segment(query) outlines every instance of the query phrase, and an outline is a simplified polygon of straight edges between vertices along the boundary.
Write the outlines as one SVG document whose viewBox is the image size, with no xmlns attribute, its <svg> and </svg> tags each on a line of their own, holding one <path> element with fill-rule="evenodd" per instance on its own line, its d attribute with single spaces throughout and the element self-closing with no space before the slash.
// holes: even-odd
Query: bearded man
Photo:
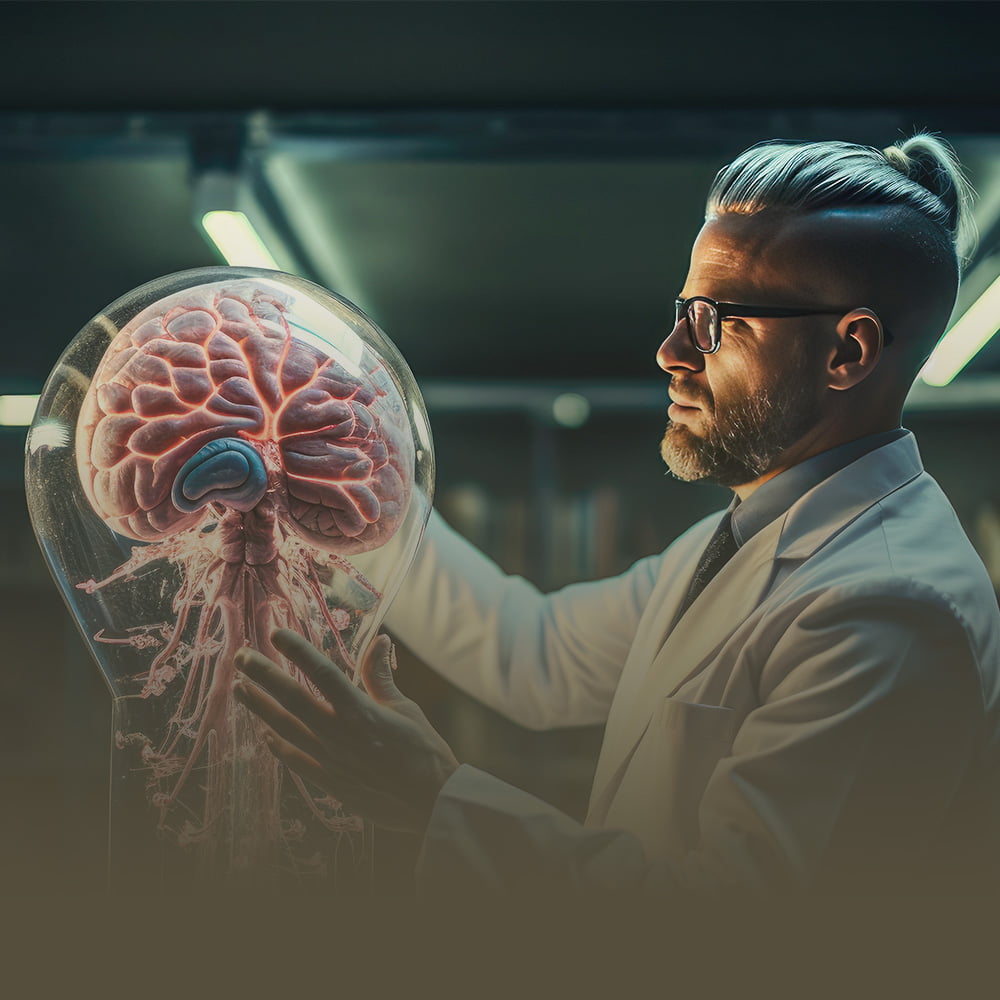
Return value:
<svg viewBox="0 0 1000 1000">
<path fill-rule="evenodd" d="M 274 643 L 313 679 L 327 700 L 318 702 L 256 652 L 244 651 L 238 664 L 257 684 L 241 683 L 238 695 L 270 724 L 275 755 L 373 821 L 424 836 L 417 877 L 424 889 L 723 891 L 969 888 L 982 887 L 993 852 L 1000 726 L 1000 613 L 988 576 L 938 485 L 923 471 L 913 435 L 899 425 L 903 400 L 954 308 L 969 214 L 968 188 L 951 148 L 932 135 L 917 135 L 883 151 L 847 143 L 763 143 L 745 152 L 716 176 L 669 335 L 656 354 L 672 399 L 661 455 L 679 479 L 715 481 L 733 489 L 733 503 L 615 579 L 574 585 L 548 596 L 502 572 L 435 517 L 387 623 L 416 653 L 467 692 L 530 728 L 607 723 L 585 825 L 478 769 L 459 764 L 416 706 L 394 687 L 384 638 L 362 668 L 367 694 L 350 686 L 338 667 L 291 633 L 278 633 Z"/>
</svg>

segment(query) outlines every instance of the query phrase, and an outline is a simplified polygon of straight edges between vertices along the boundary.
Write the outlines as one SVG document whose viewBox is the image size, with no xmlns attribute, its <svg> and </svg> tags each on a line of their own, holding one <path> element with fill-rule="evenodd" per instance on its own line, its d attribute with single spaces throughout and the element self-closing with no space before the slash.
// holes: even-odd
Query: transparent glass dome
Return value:
<svg viewBox="0 0 1000 1000">
<path fill-rule="evenodd" d="M 274 650 L 269 636 L 280 626 L 293 629 L 352 668 L 364 655 L 413 556 L 430 512 L 434 475 L 433 449 L 425 409 L 412 374 L 400 354 L 374 323 L 348 301 L 303 279 L 269 270 L 214 267 L 181 272 L 148 283 L 112 303 L 76 336 L 47 380 L 27 441 L 26 488 L 34 528 L 51 570 L 113 694 L 111 863 L 113 883 L 134 886 L 196 881 L 202 884 L 269 886 L 290 882 L 363 883 L 372 861 L 371 830 L 333 799 L 288 771 L 266 750 L 258 720 L 232 697 L 233 657 L 243 645 L 255 646 L 303 682 L 296 668 Z"/>
</svg>

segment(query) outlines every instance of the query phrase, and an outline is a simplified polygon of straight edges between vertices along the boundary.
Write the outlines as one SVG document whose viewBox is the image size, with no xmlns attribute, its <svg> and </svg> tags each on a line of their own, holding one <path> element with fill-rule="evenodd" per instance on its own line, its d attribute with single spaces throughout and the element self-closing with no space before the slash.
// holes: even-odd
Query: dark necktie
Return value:
<svg viewBox="0 0 1000 1000">
<path fill-rule="evenodd" d="M 698 564 L 680 612 L 682 616 L 720 569 L 739 549 L 731 528 L 731 513 L 727 512 L 708 544 Z"/>
</svg>

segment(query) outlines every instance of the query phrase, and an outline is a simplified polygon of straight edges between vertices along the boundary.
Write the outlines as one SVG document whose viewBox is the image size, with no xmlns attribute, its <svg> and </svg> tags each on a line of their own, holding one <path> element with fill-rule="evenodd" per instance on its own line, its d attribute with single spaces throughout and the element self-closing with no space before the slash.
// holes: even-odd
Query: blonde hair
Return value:
<svg viewBox="0 0 1000 1000">
<path fill-rule="evenodd" d="M 911 209 L 932 224 L 929 231 L 938 235 L 934 256 L 949 255 L 960 272 L 973 257 L 977 240 L 971 205 L 975 194 L 951 145 L 933 133 L 919 132 L 884 149 L 839 141 L 801 143 L 790 140 L 769 140 L 750 147 L 716 175 L 706 203 L 706 216 L 728 213 L 753 214 L 771 208 L 810 210 L 856 206 L 897 206 Z"/>
</svg>

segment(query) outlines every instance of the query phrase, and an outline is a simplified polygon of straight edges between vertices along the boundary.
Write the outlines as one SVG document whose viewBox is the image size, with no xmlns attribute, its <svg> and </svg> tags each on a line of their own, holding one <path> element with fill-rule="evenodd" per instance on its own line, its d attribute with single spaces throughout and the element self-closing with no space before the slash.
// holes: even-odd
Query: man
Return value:
<svg viewBox="0 0 1000 1000">
<path fill-rule="evenodd" d="M 508 578 L 435 517 L 388 625 L 422 657 L 473 695 L 530 727 L 607 722 L 586 825 L 579 824 L 536 799 L 458 761 L 391 679 L 389 644 L 381 638 L 362 669 L 368 698 L 322 655 L 291 633 L 278 633 L 275 644 L 315 681 L 329 703 L 319 703 L 261 656 L 245 650 L 238 664 L 260 687 L 240 684 L 237 695 L 270 724 L 275 755 L 374 821 L 425 835 L 418 876 L 424 888 L 725 890 L 970 888 L 981 884 L 991 845 L 1000 727 L 1000 615 L 989 580 L 944 496 L 922 467 L 912 435 L 899 426 L 903 401 L 918 369 L 948 321 L 959 283 L 959 245 L 969 220 L 965 182 L 948 146 L 923 134 L 882 152 L 845 143 L 763 144 L 745 152 L 716 177 L 671 330 L 656 358 L 672 380 L 662 458 L 680 479 L 711 479 L 734 489 L 734 503 L 614 580 L 578 584 L 546 597 L 519 578 Z"/>
</svg>

